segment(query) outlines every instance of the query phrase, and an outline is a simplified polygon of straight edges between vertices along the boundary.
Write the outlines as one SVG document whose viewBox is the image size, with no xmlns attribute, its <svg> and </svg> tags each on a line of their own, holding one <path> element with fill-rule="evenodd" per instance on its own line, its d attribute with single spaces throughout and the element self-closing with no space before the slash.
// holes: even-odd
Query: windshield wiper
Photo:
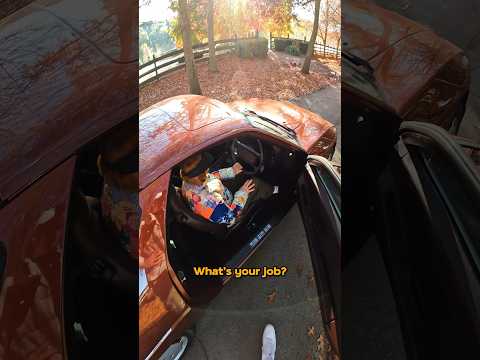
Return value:
<svg viewBox="0 0 480 360">
<path fill-rule="evenodd" d="M 361 58 L 347 51 L 342 50 L 341 55 L 342 53 L 342 57 L 344 57 L 350 61 L 352 63 L 358 66 L 362 66 L 366 68 L 369 72 L 371 74 L 373 74 L 374 70 L 370 63 L 364 59 Z"/>
<path fill-rule="evenodd" d="M 266 117 L 262 116 L 251 110 L 244 110 L 243 113 L 245 115 L 252 115 L 258 118 L 284 130 L 291 136 L 296 139 L 297 136 L 296 131 L 284 125 L 278 123 Z"/>
</svg>

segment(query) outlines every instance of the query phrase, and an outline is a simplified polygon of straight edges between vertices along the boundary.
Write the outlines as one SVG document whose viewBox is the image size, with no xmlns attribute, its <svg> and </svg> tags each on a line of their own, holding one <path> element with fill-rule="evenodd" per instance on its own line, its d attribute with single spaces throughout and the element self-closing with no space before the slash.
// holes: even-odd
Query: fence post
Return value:
<svg viewBox="0 0 480 360">
<path fill-rule="evenodd" d="M 155 60 L 154 62 L 154 67 L 156 76 L 154 77 L 156 78 L 158 77 L 157 64 Z M 153 56 L 152 54 L 152 60 L 156 59 L 155 58 L 154 54 Z"/>
<path fill-rule="evenodd" d="M 259 32 L 257 28 L 255 36 L 257 40 L 259 37 Z"/>
<path fill-rule="evenodd" d="M 288 39 L 290 34 L 288 33 L 287 33 L 287 37 Z"/>
<path fill-rule="evenodd" d="M 269 49 L 270 49 L 274 48 L 272 46 L 272 34 L 270 31 L 269 36 Z"/>
</svg>

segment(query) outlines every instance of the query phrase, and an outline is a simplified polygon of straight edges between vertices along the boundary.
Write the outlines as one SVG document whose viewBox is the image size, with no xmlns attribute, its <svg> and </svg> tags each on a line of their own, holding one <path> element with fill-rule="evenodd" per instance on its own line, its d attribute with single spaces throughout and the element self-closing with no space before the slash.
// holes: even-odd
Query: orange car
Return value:
<svg viewBox="0 0 480 360">
<path fill-rule="evenodd" d="M 160 264 L 140 270 L 140 359 L 152 359 L 181 353 L 189 340 L 181 335 L 194 322 L 193 307 L 209 302 L 231 278 L 231 276 L 196 276 L 192 267 L 199 266 L 236 268 L 241 266 L 256 250 L 298 199 L 312 254 L 324 323 L 332 342 L 336 344 L 337 335 L 335 309 L 339 309 L 340 243 L 340 178 L 328 160 L 335 150 L 336 134 L 334 126 L 323 118 L 291 103 L 259 99 L 253 99 L 225 104 L 219 101 L 196 95 L 183 95 L 164 100 L 140 113 L 140 203 L 142 210 L 140 230 L 140 256 L 160 256 Z M 239 161 L 248 175 L 260 177 L 270 183 L 278 184 L 282 190 L 279 197 L 258 201 L 231 227 L 210 222 L 192 212 L 177 190 L 181 183 L 178 165 L 189 156 L 207 150 L 216 159 L 212 168 L 223 168 Z M 320 242 L 318 226 L 323 236 Z"/>
<path fill-rule="evenodd" d="M 454 133 L 458 132 L 464 113 L 470 85 L 469 61 L 461 49 L 437 35 L 429 29 L 396 13 L 384 9 L 367 0 L 344 0 L 342 4 L 342 105 L 346 108 L 355 107 L 355 119 L 362 117 L 369 122 L 368 108 L 373 113 L 379 108 L 396 115 L 401 121 L 408 120 L 429 122 L 440 126 Z M 362 123 L 358 120 L 358 126 L 366 126 Z"/>
<path fill-rule="evenodd" d="M 105 0 L 59 1 L 40 0 L 4 3 L 1 8 L 11 14 L 0 20 L 0 50 L 2 57 L 0 68 L 0 317 L 0 358 L 12 360 L 29 359 L 74 359 L 97 358 L 102 355 L 120 358 L 121 354 L 136 357 L 137 351 L 130 339 L 137 337 L 137 315 L 130 311 L 134 319 L 130 323 L 122 301 L 118 301 L 120 291 L 110 289 L 109 283 L 93 277 L 85 265 L 93 259 L 82 258 L 77 246 L 86 240 L 102 242 L 102 234 L 89 238 L 88 225 L 83 222 L 82 209 L 78 205 L 87 196 L 98 199 L 103 180 L 97 170 L 96 159 L 105 138 L 116 132 L 117 124 L 138 120 L 138 48 L 134 45 L 139 25 L 131 14 L 138 11 L 136 3 Z M 130 309 L 136 308 L 136 286 L 137 266 L 134 262 L 133 300 Z M 122 319 L 119 325 L 114 319 Z"/>
</svg>

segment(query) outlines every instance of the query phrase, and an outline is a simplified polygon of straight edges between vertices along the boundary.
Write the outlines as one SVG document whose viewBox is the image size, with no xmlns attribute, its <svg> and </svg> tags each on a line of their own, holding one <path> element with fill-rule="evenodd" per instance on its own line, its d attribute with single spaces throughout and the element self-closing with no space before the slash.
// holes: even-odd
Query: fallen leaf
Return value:
<svg viewBox="0 0 480 360">
<path fill-rule="evenodd" d="M 272 304 L 275 302 L 277 294 L 276 290 L 272 290 L 274 291 L 268 295 L 267 296 L 267 303 Z"/>
<path fill-rule="evenodd" d="M 322 355 L 331 351 L 331 347 L 326 337 L 322 334 L 317 338 L 317 351 L 319 351 Z"/>
<path fill-rule="evenodd" d="M 309 274 L 307 278 L 307 286 L 310 288 L 314 286 L 315 280 L 314 276 L 313 274 Z"/>
<path fill-rule="evenodd" d="M 299 278 L 302 274 L 303 270 L 303 264 L 298 264 L 297 263 L 296 270 L 298 276 Z"/>
<path fill-rule="evenodd" d="M 314 326 L 311 326 L 309 327 L 307 332 L 308 336 L 313 337 L 311 338 L 315 337 L 315 330 Z"/>
<path fill-rule="evenodd" d="M 307 353 L 307 355 L 305 359 L 306 360 L 313 360 L 311 353 Z"/>
<path fill-rule="evenodd" d="M 330 71 L 341 73 L 340 61 L 333 59 L 322 59 L 322 63 L 316 60 L 312 61 L 309 75 L 302 74 L 297 66 L 289 66 L 286 54 L 279 52 L 270 52 L 266 58 L 258 59 L 242 59 L 232 54 L 217 56 L 217 62 L 219 66 L 219 72 L 214 74 L 209 72 L 207 63 L 197 63 L 196 67 L 199 80 L 203 93 L 211 97 L 227 103 L 233 100 L 252 97 L 252 93 L 261 98 L 270 98 L 276 100 L 284 99 L 285 100 L 309 94 L 322 88 L 333 82 L 339 81 L 339 77 L 333 78 L 329 75 Z M 189 93 L 185 70 L 182 69 L 169 74 L 140 88 L 139 95 L 139 105 L 140 111 L 161 100 L 177 95 Z"/>
</svg>

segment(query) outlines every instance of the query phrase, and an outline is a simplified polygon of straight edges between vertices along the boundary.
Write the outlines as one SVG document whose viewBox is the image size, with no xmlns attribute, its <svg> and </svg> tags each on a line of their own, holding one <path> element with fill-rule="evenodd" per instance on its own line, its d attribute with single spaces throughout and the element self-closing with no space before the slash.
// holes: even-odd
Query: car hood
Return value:
<svg viewBox="0 0 480 360">
<path fill-rule="evenodd" d="M 405 18 L 397 14 L 384 9 L 374 4 L 370 1 L 362 0 L 346 0 L 342 5 L 342 45 L 343 49 L 367 61 L 376 56 L 403 39 L 416 33 L 427 30 L 428 29 L 415 22 Z"/>
<path fill-rule="evenodd" d="M 257 115 L 262 116 L 274 121 L 280 125 L 285 126 L 296 131 L 298 141 L 307 153 L 311 147 L 322 137 L 328 137 L 326 145 L 330 145 L 330 142 L 335 142 L 336 138 L 333 124 L 319 115 L 305 109 L 293 103 L 266 99 L 251 98 L 253 99 L 235 101 L 229 104 L 234 109 L 241 112 L 247 110 L 255 112 Z"/>
<path fill-rule="evenodd" d="M 415 22 L 377 6 L 369 1 L 346 0 L 342 5 L 342 41 L 344 50 L 366 61 L 372 66 L 375 83 L 387 106 L 391 108 L 401 117 L 405 115 L 431 80 L 448 61 L 461 52 L 459 48 L 439 37 L 427 28 Z"/>
<path fill-rule="evenodd" d="M 405 117 L 429 86 L 431 81 L 452 58 L 461 53 L 461 50 L 452 44 L 440 39 L 429 32 L 419 32 L 397 43 L 370 61 L 374 71 L 375 83 L 387 104 L 401 117 Z"/>
<path fill-rule="evenodd" d="M 0 104 L 0 200 L 9 199 L 60 163 L 84 144 L 128 117 L 136 114 L 138 105 L 137 78 L 137 62 L 127 42 L 132 42 L 128 33 L 135 33 L 134 25 L 122 19 L 131 17 L 126 6 L 117 9 L 111 0 L 88 0 L 81 3 L 71 0 L 61 1 L 43 0 L 34 2 L 0 21 L 0 51 L 6 61 L 0 61 L 0 93 L 2 97 Z M 103 32 L 105 39 L 99 37 L 99 32 Z M 88 9 L 92 10 L 96 17 L 92 17 Z"/>
</svg>

